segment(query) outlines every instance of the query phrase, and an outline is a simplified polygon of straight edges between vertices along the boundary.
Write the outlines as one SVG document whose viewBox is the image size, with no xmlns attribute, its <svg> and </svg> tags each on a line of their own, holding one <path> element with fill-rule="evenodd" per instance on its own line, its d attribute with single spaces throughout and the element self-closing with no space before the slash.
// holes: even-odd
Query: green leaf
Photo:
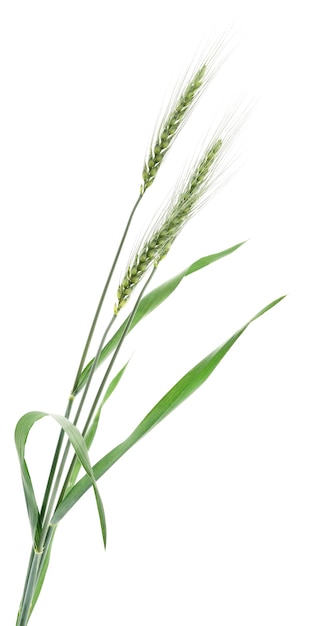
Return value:
<svg viewBox="0 0 312 626">
<path fill-rule="evenodd" d="M 128 333 L 146 316 L 156 308 L 171 295 L 185 277 L 205 267 L 222 258 L 227 256 L 242 246 L 244 242 L 241 243 L 220 252 L 201 258 L 189 266 L 180 273 L 153 290 L 143 298 L 139 305 L 138 309 L 130 326 Z M 97 367 L 102 363 L 117 346 L 128 320 L 129 315 L 108 343 L 104 347 L 99 357 Z M 73 393 L 77 395 L 85 385 L 90 373 L 94 359 L 92 359 L 81 374 L 76 388 Z"/>
<path fill-rule="evenodd" d="M 39 518 L 39 513 L 31 480 L 25 459 L 25 447 L 27 438 L 30 430 L 34 423 L 43 417 L 50 416 L 57 421 L 66 433 L 76 453 L 90 480 L 94 490 L 100 521 L 104 545 L 106 545 L 106 526 L 104 510 L 91 465 L 86 444 L 79 430 L 69 420 L 62 416 L 41 412 L 29 412 L 20 419 L 16 427 L 15 434 L 15 441 L 21 466 L 22 476 L 27 507 L 35 546 L 37 546 L 38 534 L 41 529 Z"/>
<path fill-rule="evenodd" d="M 107 389 L 103 399 L 86 434 L 84 438 L 88 451 L 91 446 L 95 436 L 97 430 L 102 409 L 103 406 L 115 389 L 123 375 L 124 372 L 129 362 L 129 360 L 112 380 Z M 75 463 L 71 472 L 70 478 L 66 492 L 68 492 L 72 488 L 76 481 L 81 467 L 81 464 L 78 458 L 76 458 Z"/>
<path fill-rule="evenodd" d="M 283 296 L 275 300 L 265 307 L 223 344 L 196 365 L 171 388 L 140 423 L 128 438 L 108 453 L 93 467 L 94 474 L 97 480 L 137 442 L 172 411 L 176 408 L 204 383 L 226 354 L 251 323 L 277 304 L 286 296 Z M 76 503 L 91 486 L 88 476 L 84 476 L 71 490 L 57 508 L 52 519 L 52 523 L 58 523 Z"/>
<path fill-rule="evenodd" d="M 98 510 L 104 545 L 106 548 L 106 524 L 103 504 L 98 489 L 90 461 L 86 444 L 78 428 L 72 424 L 69 420 L 62 416 L 52 415 L 53 418 L 56 419 L 65 431 L 68 436 L 73 447 L 80 462 L 86 471 L 91 481 L 93 487 Z"/>
<path fill-rule="evenodd" d="M 35 422 L 43 417 L 46 413 L 38 412 L 34 412 L 24 415 L 18 422 L 15 429 L 15 442 L 21 469 L 24 492 L 33 541 L 36 547 L 39 534 L 41 530 L 41 525 L 39 517 L 39 511 L 30 475 L 25 459 L 25 448 L 28 435 L 30 430 Z"/>
<path fill-rule="evenodd" d="M 101 409 L 105 403 L 111 395 L 120 381 L 128 365 L 129 361 L 129 359 L 127 362 L 116 375 L 112 380 L 109 385 L 104 396 L 102 403 L 100 405 L 99 410 L 99 414 L 101 411 Z"/>
</svg>

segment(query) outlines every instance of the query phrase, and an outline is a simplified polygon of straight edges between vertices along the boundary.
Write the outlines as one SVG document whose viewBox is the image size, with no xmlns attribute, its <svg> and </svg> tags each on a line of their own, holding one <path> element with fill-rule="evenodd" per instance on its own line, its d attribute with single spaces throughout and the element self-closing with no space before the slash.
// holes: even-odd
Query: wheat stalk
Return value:
<svg viewBox="0 0 312 626">
<path fill-rule="evenodd" d="M 106 544 L 106 526 L 104 510 L 96 481 L 138 441 L 198 388 L 207 379 L 249 324 L 278 303 L 283 297 L 276 300 L 263 309 L 223 344 L 193 367 L 162 397 L 128 437 L 103 456 L 93 467 L 88 452 L 96 433 L 102 407 L 119 382 L 128 363 L 108 382 L 114 366 L 128 332 L 146 315 L 159 305 L 173 292 L 184 277 L 233 252 L 240 244 L 213 255 L 203 257 L 143 298 L 161 260 L 165 258 L 176 238 L 187 223 L 201 208 L 228 176 L 228 147 L 246 117 L 246 110 L 242 113 L 235 107 L 205 144 L 205 148 L 190 169 L 186 167 L 171 195 L 171 199 L 158 214 L 135 249 L 118 289 L 113 317 L 104 330 L 94 359 L 84 368 L 85 362 L 108 289 L 135 212 L 147 188 L 152 184 L 169 149 L 203 91 L 224 59 L 224 55 L 220 55 L 225 39 L 223 35 L 211 48 L 204 61 L 198 63 L 195 69 L 188 72 L 174 96 L 154 135 L 143 170 L 143 181 L 138 198 L 131 212 L 107 276 L 78 367 L 64 415 L 32 410 L 21 417 L 14 433 L 33 540 L 22 598 L 16 622 L 17 626 L 26 626 L 39 596 L 49 562 L 51 548 L 57 524 L 77 502 L 89 487 L 93 486 L 104 545 Z M 41 505 L 39 506 L 25 457 L 25 447 L 30 430 L 37 421 L 46 417 L 53 418 L 62 429 L 57 443 Z M 104 375 L 86 416 L 83 429 L 78 430 L 77 423 L 89 400 L 95 369 L 112 353 Z M 117 315 L 129 299 L 139 281 L 143 283 L 130 314 L 111 338 L 107 339 Z M 83 386 L 83 392 L 74 418 L 70 420 L 72 407 Z M 73 458 L 64 478 L 69 451 L 73 451 Z M 84 467 L 85 475 L 77 482 L 79 467 Z M 63 438 L 66 433 L 68 442 L 63 451 Z"/>
</svg>

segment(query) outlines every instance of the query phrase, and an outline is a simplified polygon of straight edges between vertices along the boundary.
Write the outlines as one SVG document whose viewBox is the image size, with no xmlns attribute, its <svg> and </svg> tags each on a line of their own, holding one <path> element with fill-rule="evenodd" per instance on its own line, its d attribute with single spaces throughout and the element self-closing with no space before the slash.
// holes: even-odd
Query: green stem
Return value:
<svg viewBox="0 0 312 626">
<path fill-rule="evenodd" d="M 40 560 L 42 554 L 38 554 L 37 552 L 33 552 L 33 558 L 30 567 L 29 566 L 27 581 L 25 586 L 23 598 L 16 624 L 16 626 L 26 626 L 30 615 L 32 599 L 33 599 L 34 592 L 37 582 L 37 576 Z"/>
<path fill-rule="evenodd" d="M 44 552 L 40 556 L 37 572 L 36 583 L 33 590 L 32 600 L 29 612 L 28 621 L 35 606 L 41 590 L 44 580 L 45 575 L 48 565 L 45 561 L 50 559 L 50 552 L 55 532 L 57 527 L 55 526 L 50 526 L 46 539 L 46 543 Z M 45 572 L 42 572 L 43 568 L 45 568 Z"/>
<path fill-rule="evenodd" d="M 97 308 L 90 330 L 83 353 L 81 359 L 77 372 L 74 384 L 72 393 L 74 394 L 84 365 L 87 354 L 94 332 L 99 315 L 100 314 L 105 296 L 118 260 L 126 237 L 135 212 L 143 196 L 141 192 L 132 210 L 127 223 L 112 265 Z"/>
<path fill-rule="evenodd" d="M 152 279 L 157 268 L 156 264 L 143 287 L 137 299 L 134 307 L 130 315 L 115 351 L 108 366 L 97 393 L 91 408 L 83 430 L 82 434 L 83 438 L 86 434 L 95 411 L 102 394 L 103 390 L 115 361 L 135 315 L 141 300 L 147 287 Z M 71 473 L 73 469 L 76 457 L 74 455 L 62 488 L 57 505 L 59 504 L 64 497 L 71 478 Z"/>
<path fill-rule="evenodd" d="M 65 431 L 61 430 L 58 440 L 52 463 L 46 487 L 45 491 L 42 505 L 40 514 L 41 523 L 45 516 L 49 498 L 56 469 L 64 438 L 64 432 Z M 69 419 L 69 417 L 74 399 L 74 397 L 70 395 L 65 413 L 65 417 Z"/>
<path fill-rule="evenodd" d="M 116 359 L 135 315 L 141 300 L 147 287 L 151 280 L 157 268 L 155 264 L 151 273 L 143 287 L 141 291 L 122 334 L 122 335 L 114 353 L 109 364 L 95 398 L 85 425 L 81 435 L 85 436 L 93 416 L 94 412 L 101 397 L 103 390 Z"/>
<path fill-rule="evenodd" d="M 75 396 L 75 392 L 85 361 L 86 357 L 103 304 L 110 282 L 118 260 L 135 212 L 143 196 L 141 192 L 131 212 L 120 242 L 110 270 L 93 319 L 86 343 L 83 352 L 69 399 L 65 415 L 65 417 L 69 418 L 72 406 Z M 64 431 L 61 430 L 54 455 L 48 480 L 43 500 L 41 512 L 41 520 L 46 515 L 46 511 L 59 458 L 64 438 Z"/>
<path fill-rule="evenodd" d="M 62 459 L 61 459 L 57 475 L 55 479 L 53 488 L 47 509 L 45 518 L 43 522 L 43 526 L 39 541 L 39 552 L 44 546 L 46 537 L 56 498 L 65 464 L 67 460 L 71 445 L 69 439 L 63 453 Z M 86 385 L 78 408 L 76 414 L 73 424 L 76 425 L 78 421 L 84 402 L 90 386 L 93 375 L 97 366 L 97 363 L 107 336 L 113 323 L 117 317 L 114 315 L 107 327 L 102 338 L 96 355 L 94 359 Z"/>
<path fill-rule="evenodd" d="M 92 365 L 79 405 L 73 423 L 75 425 L 77 424 L 82 408 L 92 380 L 92 378 L 97 367 L 99 358 L 106 340 L 107 335 L 113 324 L 116 319 L 116 315 L 114 314 L 104 333 L 99 346 L 95 357 L 92 363 Z"/>
<path fill-rule="evenodd" d="M 21 607 L 18 614 L 18 618 L 20 617 L 21 610 L 22 608 L 22 604 L 26 595 L 27 588 L 31 570 L 33 562 L 34 551 L 33 547 L 32 547 L 30 556 L 28 564 L 27 572 L 25 582 L 23 591 Z M 18 620 L 17 620 L 16 624 L 18 624 Z"/>
</svg>

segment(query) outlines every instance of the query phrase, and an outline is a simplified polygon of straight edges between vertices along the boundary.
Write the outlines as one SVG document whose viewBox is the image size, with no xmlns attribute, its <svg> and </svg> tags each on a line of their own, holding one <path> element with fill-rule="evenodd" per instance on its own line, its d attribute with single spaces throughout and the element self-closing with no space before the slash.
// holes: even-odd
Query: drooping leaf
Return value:
<svg viewBox="0 0 312 626">
<path fill-rule="evenodd" d="M 130 435 L 127 439 L 113 449 L 102 458 L 93 468 L 94 474 L 97 480 L 136 443 L 155 426 L 193 393 L 204 383 L 230 349 L 251 323 L 277 304 L 286 296 L 282 296 L 272 302 L 264 308 L 240 329 L 236 332 L 223 344 L 196 365 L 171 388 L 153 408 Z M 52 519 L 52 523 L 58 523 L 76 503 L 91 486 L 90 480 L 88 476 L 84 476 L 71 490 L 57 508 Z"/>
<path fill-rule="evenodd" d="M 185 277 L 209 265 L 218 260 L 227 256 L 235 251 L 242 246 L 246 242 L 242 242 L 223 251 L 201 258 L 189 266 L 177 275 L 153 290 L 142 299 L 128 331 L 129 332 L 146 316 L 166 300 L 174 291 Z M 127 323 L 129 315 L 110 340 L 104 347 L 98 360 L 97 367 L 107 358 L 116 347 L 121 337 Z M 81 373 L 77 386 L 74 390 L 75 396 L 79 393 L 86 383 L 93 363 L 93 358 Z"/>
<path fill-rule="evenodd" d="M 103 399 L 84 438 L 88 451 L 91 446 L 95 436 L 98 426 L 103 406 L 113 392 L 117 386 L 123 375 L 128 364 L 128 361 L 112 380 L 107 389 Z M 75 461 L 70 477 L 68 484 L 67 493 L 75 483 L 79 473 L 81 466 L 80 460 L 76 457 Z"/>
<path fill-rule="evenodd" d="M 78 428 L 75 426 L 67 419 L 62 416 L 54 415 L 51 416 L 58 421 L 67 434 L 79 460 L 90 479 L 93 487 L 99 515 L 104 546 L 106 548 L 106 523 L 104 509 L 100 494 L 96 482 L 95 476 L 94 476 L 85 442 Z"/>
<path fill-rule="evenodd" d="M 15 429 L 15 441 L 20 462 L 24 489 L 26 501 L 34 542 L 36 547 L 41 528 L 38 509 L 31 480 L 25 459 L 25 447 L 27 438 L 30 430 L 36 421 L 44 417 L 49 416 L 59 423 L 67 435 L 74 449 L 76 454 L 90 479 L 94 490 L 100 521 L 104 545 L 106 545 L 106 525 L 103 505 L 101 499 L 91 465 L 86 444 L 79 430 L 69 420 L 62 416 L 41 412 L 30 412 L 21 417 Z"/>
<path fill-rule="evenodd" d="M 25 459 L 25 448 L 28 435 L 30 430 L 35 422 L 43 417 L 46 413 L 38 412 L 33 412 L 25 415 L 18 421 L 15 430 L 15 443 L 20 464 L 25 498 L 34 545 L 36 546 L 41 529 L 41 525 L 39 517 L 39 511 L 30 475 Z"/>
</svg>

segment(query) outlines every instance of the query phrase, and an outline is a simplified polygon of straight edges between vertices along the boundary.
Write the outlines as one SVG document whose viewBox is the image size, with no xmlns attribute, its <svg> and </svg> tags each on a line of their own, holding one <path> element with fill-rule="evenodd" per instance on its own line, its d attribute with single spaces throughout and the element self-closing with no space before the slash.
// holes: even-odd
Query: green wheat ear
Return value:
<svg viewBox="0 0 312 626">
<path fill-rule="evenodd" d="M 160 261 L 165 258 L 173 242 L 185 224 L 196 211 L 199 202 L 206 190 L 210 180 L 211 168 L 222 146 L 222 140 L 218 139 L 210 145 L 197 165 L 184 182 L 182 189 L 173 200 L 152 229 L 150 237 L 141 244 L 128 268 L 126 273 L 118 288 L 117 295 L 117 300 L 114 309 L 115 316 L 123 308 L 135 287 L 144 276 L 151 265 L 157 266 Z"/>
<path fill-rule="evenodd" d="M 175 107 L 163 123 L 159 130 L 157 139 L 154 145 L 151 146 L 147 160 L 144 166 L 142 175 L 143 179 L 142 191 L 144 192 L 153 182 L 161 164 L 173 140 L 176 136 L 183 121 L 200 93 L 206 71 L 206 65 L 204 64 L 191 80 L 182 94 L 181 94 Z"/>
<path fill-rule="evenodd" d="M 155 133 L 145 161 L 142 174 L 143 182 L 141 186 L 141 194 L 143 195 L 147 188 L 151 186 L 167 153 L 197 101 L 218 69 L 222 64 L 225 56 L 220 53 L 224 51 L 224 45 L 226 37 L 224 36 L 214 43 L 207 55 L 205 61 L 200 64 L 190 77 L 185 79 L 177 94 L 173 95 L 173 100 L 169 109 L 164 116 L 158 128 Z"/>
</svg>

